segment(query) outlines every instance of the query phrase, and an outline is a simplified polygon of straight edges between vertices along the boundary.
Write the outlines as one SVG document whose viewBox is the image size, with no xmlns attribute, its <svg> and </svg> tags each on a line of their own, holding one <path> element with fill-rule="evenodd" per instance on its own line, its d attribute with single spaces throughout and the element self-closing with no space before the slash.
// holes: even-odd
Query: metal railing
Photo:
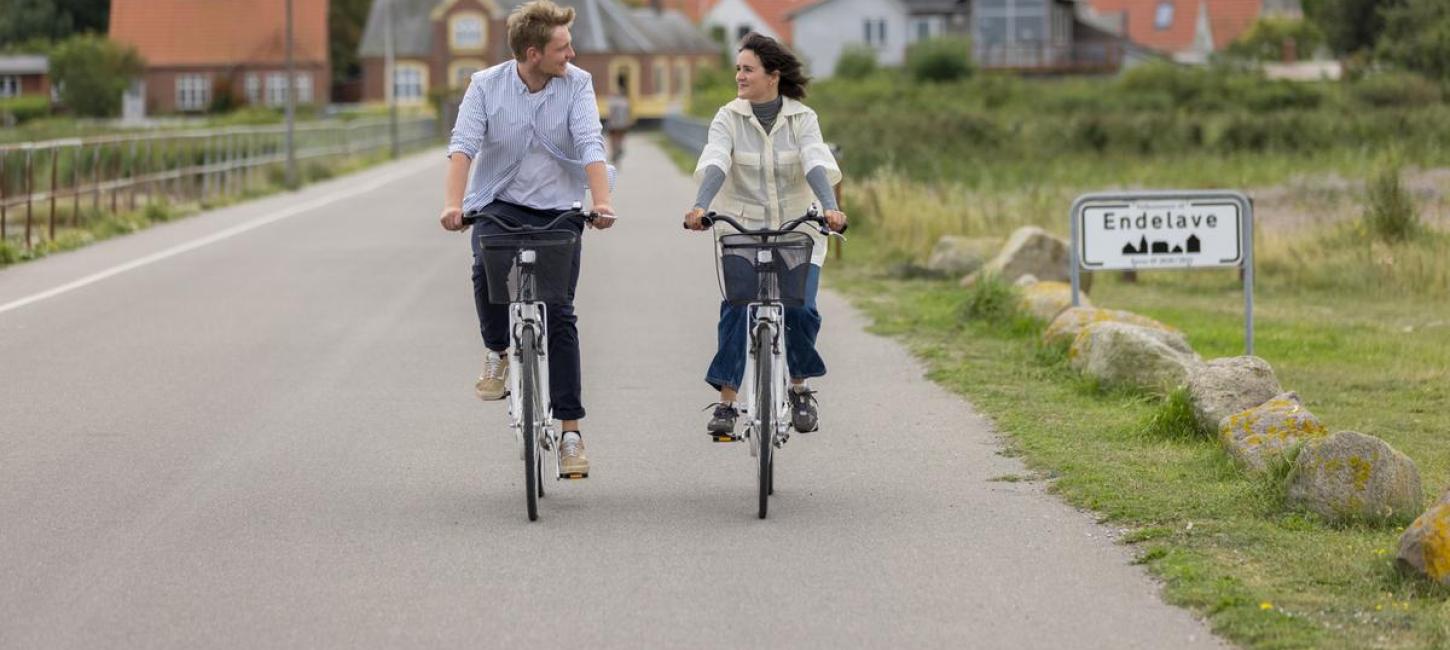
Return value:
<svg viewBox="0 0 1450 650">
<path fill-rule="evenodd" d="M 1087 71 L 1113 71 L 1120 66 L 1125 53 L 1121 44 L 1114 42 L 1078 43 L 1070 45 L 1056 45 L 1044 43 L 1019 43 L 1011 45 L 993 44 L 979 44 L 974 47 L 973 59 L 981 68 L 1052 72 Z"/>
<path fill-rule="evenodd" d="M 262 184 L 279 183 L 286 161 L 285 126 L 269 125 L 63 139 L 0 146 L 0 242 L 8 241 L 13 231 L 23 229 L 23 245 L 30 249 L 42 227 L 53 241 L 57 227 L 78 226 L 84 207 L 91 210 L 86 219 L 159 201 L 179 203 L 243 194 Z M 295 126 L 295 156 L 298 162 L 322 158 L 357 156 L 390 149 L 389 121 L 385 120 L 361 120 L 353 122 L 325 122 Z M 437 121 L 431 117 L 399 121 L 398 130 L 399 147 L 408 148 L 438 141 Z"/>
</svg>

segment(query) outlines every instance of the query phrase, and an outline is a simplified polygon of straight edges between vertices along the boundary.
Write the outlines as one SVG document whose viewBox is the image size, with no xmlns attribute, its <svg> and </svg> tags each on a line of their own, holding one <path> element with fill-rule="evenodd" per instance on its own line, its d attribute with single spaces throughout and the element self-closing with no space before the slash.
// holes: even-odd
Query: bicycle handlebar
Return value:
<svg viewBox="0 0 1450 650">
<path fill-rule="evenodd" d="M 592 211 L 583 211 L 580 204 L 576 202 L 572 209 L 561 214 L 544 226 L 540 227 L 534 227 L 521 224 L 514 224 L 497 215 L 480 211 L 469 213 L 462 218 L 462 225 L 470 226 L 482 220 L 487 219 L 502 229 L 508 232 L 527 232 L 549 230 L 555 229 L 558 224 L 569 219 L 579 218 L 587 222 L 592 222 L 601 215 Z"/>
<path fill-rule="evenodd" d="M 829 236 L 836 236 L 844 238 L 843 234 L 848 228 L 850 224 L 843 224 L 839 232 L 831 230 L 827 222 L 813 207 L 806 214 L 786 222 L 778 228 L 748 229 L 731 217 L 713 212 L 709 212 L 701 217 L 701 223 L 707 228 L 711 226 L 717 221 L 726 223 L 742 234 L 768 234 L 782 232 L 793 231 L 800 225 L 808 222 L 817 224 L 820 233 Z M 682 223 L 682 227 L 689 229 L 688 223 Z"/>
</svg>

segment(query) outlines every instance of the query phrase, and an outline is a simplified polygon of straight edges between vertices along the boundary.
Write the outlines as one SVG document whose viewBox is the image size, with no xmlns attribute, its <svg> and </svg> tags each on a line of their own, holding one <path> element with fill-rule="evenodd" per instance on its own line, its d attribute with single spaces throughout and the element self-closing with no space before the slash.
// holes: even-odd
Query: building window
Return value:
<svg viewBox="0 0 1450 650">
<path fill-rule="evenodd" d="M 286 102 L 286 96 L 287 90 L 286 85 L 286 74 L 282 72 L 268 73 L 266 80 L 266 104 L 273 107 L 284 106 Z"/>
<path fill-rule="evenodd" d="M 737 42 L 744 39 L 746 35 L 753 31 L 752 26 L 748 24 L 743 24 L 739 26 L 738 25 L 736 38 Z"/>
<path fill-rule="evenodd" d="M 482 61 L 473 59 L 464 59 L 452 61 L 449 65 L 449 72 L 448 76 L 450 87 L 457 88 L 466 88 L 470 82 L 472 74 L 485 67 Z"/>
<path fill-rule="evenodd" d="M 672 87 L 675 89 L 675 93 L 680 96 L 688 96 L 691 82 L 689 63 L 687 60 L 678 60 L 675 65 L 675 74 Z"/>
<path fill-rule="evenodd" d="M 176 77 L 176 106 L 179 111 L 197 111 L 207 109 L 211 99 L 211 85 L 209 75 L 199 74 L 184 74 Z"/>
<path fill-rule="evenodd" d="M 482 15 L 475 13 L 457 14 L 449 19 L 449 28 L 450 48 L 456 50 L 481 50 L 485 47 L 486 35 L 486 24 Z"/>
<path fill-rule="evenodd" d="M 17 97 L 20 93 L 20 81 L 18 76 L 0 76 L 0 98 Z"/>
<path fill-rule="evenodd" d="M 401 103 L 418 102 L 424 99 L 426 91 L 426 72 L 422 65 L 416 64 L 395 64 L 394 75 L 394 98 Z"/>
<path fill-rule="evenodd" d="M 652 63 L 653 88 L 656 95 L 663 96 L 667 95 L 669 87 L 668 76 L 668 62 L 658 60 Z"/>
<path fill-rule="evenodd" d="M 249 105 L 260 105 L 261 101 L 261 83 L 260 76 L 256 73 L 248 73 L 245 78 L 244 87 L 246 98 Z"/>
<path fill-rule="evenodd" d="M 865 43 L 874 47 L 884 47 L 886 44 L 886 19 L 871 19 L 869 18 L 864 20 L 864 27 Z"/>
<path fill-rule="evenodd" d="M 1161 0 L 1156 8 L 1154 23 L 1155 29 L 1160 30 L 1167 30 L 1172 24 L 1174 16 L 1174 5 L 1172 0 Z"/>
<path fill-rule="evenodd" d="M 309 104 L 313 103 L 313 88 L 312 77 L 310 73 L 295 73 L 296 104 Z"/>
</svg>

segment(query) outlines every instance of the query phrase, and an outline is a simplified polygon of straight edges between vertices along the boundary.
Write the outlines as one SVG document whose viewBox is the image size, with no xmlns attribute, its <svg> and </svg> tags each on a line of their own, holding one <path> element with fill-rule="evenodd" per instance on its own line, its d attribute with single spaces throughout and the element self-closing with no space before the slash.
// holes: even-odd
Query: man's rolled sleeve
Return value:
<svg viewBox="0 0 1450 650">
<path fill-rule="evenodd" d="M 459 107 L 459 111 L 452 132 L 448 150 L 449 157 L 454 153 L 462 153 L 472 159 L 476 158 L 482 141 L 487 129 L 487 119 L 481 87 L 482 81 L 473 78 Z"/>
<path fill-rule="evenodd" d="M 575 147 L 581 164 L 586 165 L 597 162 L 607 162 L 600 118 L 591 76 L 585 73 L 580 75 L 579 86 L 570 109 L 570 130 L 573 135 Z"/>
</svg>

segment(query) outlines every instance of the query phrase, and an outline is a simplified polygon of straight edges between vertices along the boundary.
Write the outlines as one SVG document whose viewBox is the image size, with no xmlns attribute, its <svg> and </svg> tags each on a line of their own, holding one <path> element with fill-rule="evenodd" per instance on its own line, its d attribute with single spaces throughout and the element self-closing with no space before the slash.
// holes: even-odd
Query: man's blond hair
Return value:
<svg viewBox="0 0 1450 650">
<path fill-rule="evenodd" d="M 569 27 L 575 18 L 575 10 L 571 7 L 561 7 L 549 0 L 532 0 L 515 9 L 507 18 L 508 43 L 517 61 L 525 61 L 527 49 L 533 47 L 543 53 L 551 39 L 556 28 L 560 26 Z"/>
</svg>

